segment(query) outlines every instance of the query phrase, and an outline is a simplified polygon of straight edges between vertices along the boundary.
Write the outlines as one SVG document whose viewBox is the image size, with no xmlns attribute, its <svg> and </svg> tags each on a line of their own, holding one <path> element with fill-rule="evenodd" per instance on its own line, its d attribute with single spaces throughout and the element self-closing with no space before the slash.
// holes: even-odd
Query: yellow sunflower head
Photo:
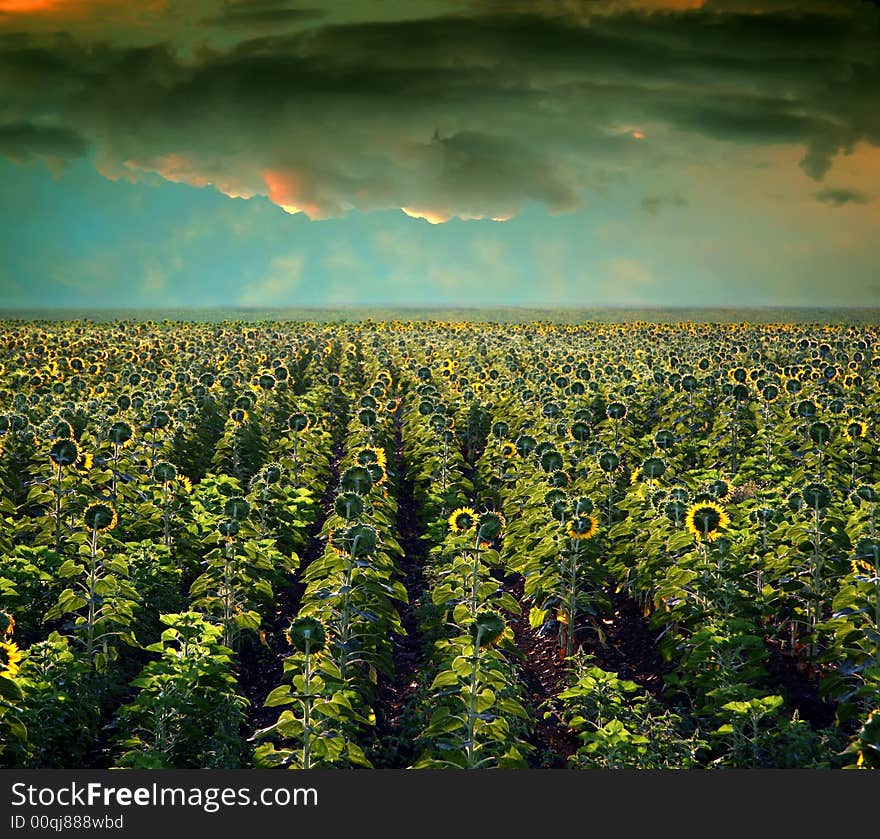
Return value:
<svg viewBox="0 0 880 839">
<path fill-rule="evenodd" d="M 865 423 L 860 420 L 852 419 L 845 427 L 845 437 L 852 442 L 860 441 L 865 437 L 867 429 Z"/>
<path fill-rule="evenodd" d="M 713 501 L 702 500 L 692 505 L 687 511 L 685 517 L 685 527 L 694 537 L 698 541 L 715 541 L 720 535 L 721 531 L 729 525 L 730 519 L 721 505 Z"/>
<path fill-rule="evenodd" d="M 476 511 L 469 507 L 455 509 L 447 519 L 450 529 L 453 533 L 463 533 L 467 532 L 473 528 L 476 522 L 477 516 Z"/>
<path fill-rule="evenodd" d="M 507 458 L 511 458 L 517 452 L 516 446 L 512 442 L 508 441 L 504 441 L 500 447 L 500 453 L 502 457 Z"/>
<path fill-rule="evenodd" d="M 0 641 L 0 674 L 10 677 L 14 677 L 19 671 L 22 658 L 22 654 L 18 647 L 13 640 L 7 641 Z"/>
<path fill-rule="evenodd" d="M 588 540 L 594 537 L 598 529 L 598 520 L 593 514 L 586 514 L 573 519 L 569 522 L 568 533 L 572 539 L 581 540 Z"/>
</svg>

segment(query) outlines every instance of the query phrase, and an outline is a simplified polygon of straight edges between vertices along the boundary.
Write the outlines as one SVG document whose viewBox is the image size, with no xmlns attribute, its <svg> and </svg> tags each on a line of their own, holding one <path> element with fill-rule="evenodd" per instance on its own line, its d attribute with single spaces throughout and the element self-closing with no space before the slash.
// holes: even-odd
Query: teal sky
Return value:
<svg viewBox="0 0 880 839">
<path fill-rule="evenodd" d="M 871 3 L 773 0 L 507 0 L 289 3 L 282 0 L 156 0 L 137 7 L 109 0 L 0 0 L 0 307 L 419 306 L 880 306 L 876 251 L 880 235 L 880 9 Z"/>
</svg>

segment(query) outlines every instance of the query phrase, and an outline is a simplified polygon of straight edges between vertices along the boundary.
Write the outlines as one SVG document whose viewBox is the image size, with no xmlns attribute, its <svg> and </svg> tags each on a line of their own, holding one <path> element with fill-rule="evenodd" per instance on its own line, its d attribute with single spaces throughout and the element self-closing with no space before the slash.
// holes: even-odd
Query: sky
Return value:
<svg viewBox="0 0 880 839">
<path fill-rule="evenodd" d="M 861 0 L 197 0 L 0 0 L 0 308 L 451 306 L 880 306 L 880 4 Z"/>
</svg>

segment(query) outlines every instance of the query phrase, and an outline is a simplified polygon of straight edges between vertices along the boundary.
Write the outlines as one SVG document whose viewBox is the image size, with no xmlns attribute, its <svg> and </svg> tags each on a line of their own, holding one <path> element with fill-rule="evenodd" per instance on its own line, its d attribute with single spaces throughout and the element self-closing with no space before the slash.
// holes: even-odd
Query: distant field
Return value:
<svg viewBox="0 0 880 839">
<path fill-rule="evenodd" d="M 98 322 L 118 320 L 163 320 L 199 322 L 245 321 L 249 322 L 300 321 L 322 323 L 395 320 L 400 321 L 418 321 L 522 323 L 534 321 L 568 324 L 595 322 L 606 323 L 642 321 L 666 323 L 684 322 L 755 323 L 880 323 L 880 308 L 722 308 L 549 308 L 543 309 L 510 307 L 488 308 L 428 308 L 353 307 L 349 308 L 246 308 L 140 309 L 0 309 L 0 320 L 48 321 L 79 320 Z"/>
</svg>

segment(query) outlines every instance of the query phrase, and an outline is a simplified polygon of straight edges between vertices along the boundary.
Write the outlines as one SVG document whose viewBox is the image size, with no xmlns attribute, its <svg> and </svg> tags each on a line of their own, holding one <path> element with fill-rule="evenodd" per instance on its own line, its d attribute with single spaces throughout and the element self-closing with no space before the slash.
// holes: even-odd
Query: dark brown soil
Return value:
<svg viewBox="0 0 880 839">
<path fill-rule="evenodd" d="M 601 643 L 597 632 L 590 626 L 580 633 L 578 639 L 583 649 L 594 655 L 596 665 L 607 671 L 616 672 L 620 678 L 635 682 L 660 699 L 664 688 L 664 675 L 672 668 L 664 662 L 658 652 L 655 639 L 637 603 L 626 595 L 613 592 L 610 594 L 612 605 L 612 613 L 601 620 L 601 627 L 605 637 L 605 644 Z"/>
<path fill-rule="evenodd" d="M 567 672 L 564 660 L 560 656 L 555 639 L 539 635 L 537 630 L 532 630 L 528 619 L 529 605 L 522 602 L 523 592 L 522 576 L 516 575 L 509 578 L 505 587 L 521 604 L 521 612 L 511 620 L 516 645 L 523 656 L 521 671 L 523 681 L 528 691 L 528 699 L 535 722 L 532 739 L 535 749 L 534 762 L 546 768 L 565 768 L 568 757 L 576 752 L 579 744 L 575 734 L 560 724 L 552 717 L 544 719 L 543 704 L 566 687 Z"/>
<path fill-rule="evenodd" d="M 782 649 L 782 643 L 779 638 L 765 638 L 765 643 L 769 656 L 767 668 L 774 685 L 790 707 L 797 710 L 800 718 L 806 721 L 815 729 L 825 728 L 835 724 L 836 704 L 825 702 L 819 695 L 817 678 L 813 672 L 806 669 L 801 661 Z"/>
<path fill-rule="evenodd" d="M 564 767 L 566 759 L 578 749 L 577 737 L 552 717 L 543 719 L 542 705 L 565 689 L 569 676 L 564 657 L 555 636 L 544 636 L 530 627 L 528 619 L 529 603 L 522 603 L 523 581 L 519 574 L 509 577 L 505 587 L 521 602 L 522 612 L 512 622 L 516 644 L 523 656 L 522 675 L 536 719 L 533 743 L 536 747 L 537 758 L 543 766 Z M 622 678 L 634 681 L 659 699 L 664 687 L 663 677 L 669 668 L 659 656 L 654 639 L 636 603 L 624 595 L 615 593 L 611 595 L 612 612 L 600 621 L 605 643 L 590 625 L 578 629 L 577 646 L 592 655 L 597 666 L 616 673 Z"/>
<path fill-rule="evenodd" d="M 394 638 L 393 649 L 394 678 L 381 684 L 382 700 L 377 707 L 377 736 L 380 743 L 395 741 L 398 745 L 393 761 L 386 766 L 400 768 L 410 765 L 415 757 L 407 747 L 413 739 L 403 730 L 406 726 L 405 714 L 411 697 L 418 687 L 420 672 L 425 662 L 425 639 L 421 633 L 418 611 L 425 589 L 424 568 L 428 552 L 423 541 L 414 494 L 413 481 L 409 478 L 402 450 L 401 420 L 398 414 L 396 429 L 395 451 L 393 467 L 398 477 L 397 490 L 398 511 L 396 525 L 397 536 L 404 553 L 401 563 L 402 580 L 410 601 L 401 608 L 401 624 L 406 634 Z"/>
</svg>

